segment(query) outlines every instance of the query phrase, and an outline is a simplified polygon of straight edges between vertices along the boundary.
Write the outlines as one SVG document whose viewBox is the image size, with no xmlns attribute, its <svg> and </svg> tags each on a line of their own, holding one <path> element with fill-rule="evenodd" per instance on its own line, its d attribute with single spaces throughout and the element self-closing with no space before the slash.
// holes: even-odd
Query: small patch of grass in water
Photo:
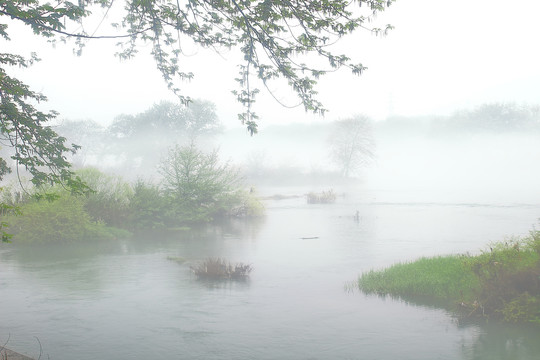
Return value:
<svg viewBox="0 0 540 360">
<path fill-rule="evenodd" d="M 210 258 L 190 267 L 190 268 L 199 279 L 212 280 L 242 280 L 247 278 L 252 270 L 252 266 L 249 264 L 237 263 L 233 265 L 225 259 L 219 258 Z"/>
</svg>

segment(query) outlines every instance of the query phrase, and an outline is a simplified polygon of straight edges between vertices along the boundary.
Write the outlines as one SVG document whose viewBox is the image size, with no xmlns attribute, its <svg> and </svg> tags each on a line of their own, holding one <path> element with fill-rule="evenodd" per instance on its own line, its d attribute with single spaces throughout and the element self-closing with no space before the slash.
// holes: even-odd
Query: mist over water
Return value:
<svg viewBox="0 0 540 360">
<path fill-rule="evenodd" d="M 0 252 L 0 271 L 5 303 L 0 330 L 2 334 L 10 334 L 9 344 L 14 349 L 37 357 L 39 347 L 34 337 L 38 337 L 45 353 L 52 359 L 93 359 L 100 357 L 127 359 L 138 357 L 201 359 L 322 359 L 337 358 L 466 359 L 536 359 L 540 349 L 537 342 L 538 330 L 506 325 L 465 323 L 433 304 L 410 304 L 397 299 L 380 298 L 347 291 L 347 285 L 362 272 L 418 257 L 478 250 L 492 240 L 499 240 L 500 234 L 525 233 L 538 214 L 539 206 L 450 205 L 446 204 L 386 203 L 369 200 L 377 197 L 376 193 L 360 192 L 338 198 L 335 204 L 308 205 L 303 198 L 265 201 L 268 216 L 257 222 L 234 222 L 174 236 L 148 237 L 99 245 L 4 249 Z M 248 282 L 201 283 L 190 274 L 188 265 L 210 256 L 217 256 L 253 264 L 254 270 Z M 181 265 L 166 259 L 170 256 L 183 256 L 188 263 Z M 279 188 L 284 192 L 296 193 L 298 188 Z M 353 221 L 355 210 L 360 211 L 361 221 Z M 508 344 L 501 349 L 500 342 Z"/>
<path fill-rule="evenodd" d="M 516 203 L 537 204 L 540 200 L 540 195 L 536 189 L 540 179 L 539 171 L 535 165 L 540 159 L 539 135 L 535 134 L 492 134 L 449 139 L 445 138 L 421 138 L 413 136 L 397 137 L 388 137 L 379 142 L 377 164 L 373 169 L 366 170 L 367 183 L 369 187 L 409 194 L 404 196 L 412 196 L 415 201 L 440 201 L 456 203 L 471 203 L 512 204 Z"/>
<path fill-rule="evenodd" d="M 540 172 L 534 167 L 540 161 L 540 143 L 536 132 L 488 133 L 432 131 L 431 127 L 401 127 L 384 123 L 374 125 L 375 158 L 348 179 L 340 179 L 328 155 L 328 125 L 318 124 L 271 128 L 251 139 L 243 132 L 227 131 L 204 144 L 209 148 L 218 146 L 222 157 L 247 169 L 246 187 L 252 186 L 265 205 L 267 215 L 263 219 L 227 221 L 180 233 L 150 234 L 134 239 L 82 245 L 0 248 L 0 282 L 4 304 L 0 319 L 0 341 L 9 341 L 10 348 L 38 358 L 40 341 L 48 359 L 96 359 L 170 358 L 189 359 L 490 359 L 538 359 L 538 330 L 519 325 L 466 321 L 430 302 L 411 303 L 398 299 L 367 296 L 349 289 L 360 273 L 425 256 L 480 252 L 493 242 L 527 234 L 540 218 Z M 190 273 L 189 266 L 211 256 L 253 264 L 254 271 L 246 282 L 200 282 Z M 305 193 L 332 189 L 338 195 L 334 204 L 307 204 Z M 187 261 L 181 265 L 167 258 L 180 257 Z"/>
<path fill-rule="evenodd" d="M 37 359 L 66 360 L 196 359 L 272 360 L 345 359 L 374 360 L 540 360 L 540 327 L 468 318 L 451 310 L 461 305 L 423 298 L 368 295 L 356 290 L 360 274 L 424 257 L 453 254 L 479 254 L 495 243 L 526 235 L 540 223 L 540 105 L 490 103 L 454 112 L 457 108 L 487 101 L 537 101 L 540 91 L 539 52 L 537 48 L 539 2 L 531 0 L 504 1 L 399 1 L 358 28 L 357 34 L 338 43 L 324 29 L 324 17 L 339 16 L 335 2 L 284 2 L 298 15 L 316 15 L 310 22 L 274 12 L 279 2 L 188 2 L 171 37 L 151 43 L 167 26 L 151 8 L 164 6 L 162 17 L 173 18 L 183 2 L 133 1 L 128 4 L 141 18 L 139 33 L 136 60 L 111 62 L 115 41 L 104 40 L 114 34 L 125 40 L 127 28 L 108 31 L 120 11 L 113 6 L 94 9 L 90 22 L 43 22 L 66 34 L 73 31 L 104 38 L 86 43 L 83 57 L 71 56 L 79 42 L 64 44 L 40 40 L 33 12 L 19 12 L 47 1 L 3 1 L 1 15 L 17 14 L 0 26 L 0 76 L 7 89 L 0 89 L 1 109 L 0 174 L 9 166 L 18 170 L 3 176 L 0 191 L 0 231 L 11 203 L 27 208 L 27 221 L 6 218 L 14 230 L 13 244 L 0 242 L 0 360 L 3 346 Z M 33 125 L 49 126 L 69 143 L 83 146 L 76 154 L 65 154 L 79 176 L 90 179 L 99 191 L 85 198 L 57 189 L 61 201 L 34 203 L 20 186 L 34 192 L 29 174 L 12 161 L 14 155 L 39 156 L 44 150 Z M 178 186 L 178 162 L 165 163 L 175 155 L 219 160 L 234 187 L 223 187 L 194 201 Z M 253 273 L 239 281 L 211 281 L 198 279 L 193 269 L 211 256 L 252 265 Z M 307 70 L 289 85 L 307 84 L 303 98 L 313 105 L 320 99 L 329 111 L 323 120 L 295 105 L 298 99 L 266 66 L 253 68 L 248 60 L 273 64 L 289 75 L 297 66 Z M 342 53 L 367 67 L 360 78 L 352 77 L 341 57 L 311 61 L 309 53 L 282 48 L 297 37 L 297 49 L 325 35 L 323 51 Z M 235 24 L 257 38 L 244 39 L 246 58 L 238 49 L 216 46 L 232 39 L 219 14 L 246 19 Z M 173 84 L 195 100 L 185 108 L 160 76 L 175 75 L 176 60 L 189 81 Z M 237 119 L 246 104 L 258 114 L 259 135 L 251 137 Z M 347 162 L 348 136 L 356 129 L 338 124 L 360 118 L 360 136 L 350 143 L 364 156 Z M 93 9 L 89 0 L 76 3 L 56 1 L 53 16 Z M 309 77 L 320 64 L 325 73 L 311 99 Z M 34 104 L 39 111 L 58 110 L 61 115 L 47 125 L 46 116 L 32 116 Z M 310 203 L 310 196 L 326 192 L 336 197 L 327 203 Z M 270 17 L 285 29 L 272 41 L 273 27 L 260 22 Z M 176 59 L 163 52 L 174 37 L 183 40 L 169 50 L 181 55 Z M 383 37 L 368 28 L 384 28 L 387 23 L 396 28 Z M 13 142 L 39 147 L 16 154 Z M 27 123 L 15 110 L 19 109 L 42 123 Z M 35 98 L 18 79 L 50 99 Z M 256 41 L 279 47 L 265 54 Z M 250 81 L 244 71 L 266 79 Z M 242 92 L 230 94 L 239 84 L 248 85 Z M 481 297 L 470 305 L 484 310 Z M 255 87 L 262 90 L 251 108 Z M 30 50 L 44 60 L 29 60 Z M 514 310 L 531 299 L 524 295 Z M 355 22 L 345 18 L 344 32 Z M 526 274 L 535 282 L 538 269 Z M 421 116 L 431 110 L 445 115 Z M 334 63 L 346 71 L 333 73 Z M 271 54 L 286 54 L 279 62 Z M 491 264 L 499 277 L 498 261 Z M 238 185 L 237 168 L 244 183 Z"/>
<path fill-rule="evenodd" d="M 537 189 L 540 182 L 540 170 L 535 166 L 540 160 L 540 134 L 537 130 L 504 132 L 488 131 L 481 132 L 462 129 L 458 131 L 435 127 L 437 120 L 407 119 L 402 122 L 398 120 L 375 123 L 373 132 L 375 157 L 356 172 L 345 188 L 345 193 L 376 189 L 379 201 L 395 201 L 497 204 L 503 205 L 518 204 L 539 204 L 540 193 Z M 307 189 L 314 186 L 320 188 L 338 187 L 344 184 L 337 179 L 324 183 L 317 176 L 318 171 L 336 171 L 336 164 L 329 158 L 329 142 L 330 124 L 316 123 L 315 124 L 279 126 L 264 129 L 254 138 L 245 139 L 227 134 L 218 140 L 222 153 L 249 169 L 254 166 L 275 168 L 294 167 L 307 174 L 302 183 Z"/>
</svg>

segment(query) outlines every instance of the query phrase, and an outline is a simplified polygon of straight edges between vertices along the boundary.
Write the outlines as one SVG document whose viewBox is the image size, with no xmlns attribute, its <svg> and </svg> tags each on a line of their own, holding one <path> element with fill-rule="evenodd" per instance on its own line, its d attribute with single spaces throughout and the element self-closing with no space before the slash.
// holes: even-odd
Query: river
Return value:
<svg viewBox="0 0 540 360">
<path fill-rule="evenodd" d="M 464 322 L 436 306 L 408 303 L 402 300 L 369 296 L 347 289 L 360 273 L 423 256 L 466 252 L 477 253 L 490 243 L 511 236 L 525 235 L 538 221 L 540 204 L 436 201 L 423 201 L 421 196 L 402 198 L 398 194 L 359 192 L 354 194 L 340 193 L 335 204 L 308 205 L 303 197 L 265 201 L 266 218 L 255 221 L 238 221 L 197 231 L 78 246 L 52 246 L 31 249 L 7 245 L 0 246 L 0 342 L 14 350 L 32 357 L 56 360 L 125 359 L 490 359 L 540 359 L 540 331 L 523 326 Z M 189 271 L 189 265 L 211 256 L 252 264 L 254 270 L 246 282 L 211 283 L 198 281 Z M 187 262 L 180 264 L 167 257 L 183 257 Z M 285 194 L 300 193 L 295 190 L 283 190 Z M 360 216 L 359 222 L 353 218 L 357 210 Z"/>
</svg>

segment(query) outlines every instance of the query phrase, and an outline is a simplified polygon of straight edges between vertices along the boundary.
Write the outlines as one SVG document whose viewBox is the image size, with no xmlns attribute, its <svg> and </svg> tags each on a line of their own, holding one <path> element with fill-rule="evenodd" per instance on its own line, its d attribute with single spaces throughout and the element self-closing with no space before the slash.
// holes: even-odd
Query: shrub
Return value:
<svg viewBox="0 0 540 360">
<path fill-rule="evenodd" d="M 540 324 L 540 298 L 532 296 L 527 292 L 525 292 L 512 300 L 504 304 L 503 308 L 497 311 L 503 316 L 504 321 L 513 323 L 526 322 Z"/>
<path fill-rule="evenodd" d="M 256 217 L 260 217 L 264 215 L 265 211 L 264 205 L 260 202 L 258 198 L 251 193 L 242 192 L 238 194 L 237 193 L 237 197 L 231 205 L 231 207 L 228 212 L 228 215 L 235 217 L 248 218 Z M 239 205 L 232 205 L 237 204 Z"/>
<path fill-rule="evenodd" d="M 84 182 L 94 190 L 94 193 L 87 195 L 85 203 L 85 207 L 89 215 L 96 221 L 102 221 L 109 225 L 119 226 L 125 223 L 128 217 L 130 206 L 130 200 L 133 195 L 133 191 L 128 183 L 124 182 L 121 177 L 106 174 L 94 168 L 85 168 L 77 172 Z"/>
<path fill-rule="evenodd" d="M 81 197 L 77 197 L 62 193 L 56 201 L 33 201 L 25 204 L 20 207 L 22 216 L 18 216 L 11 219 L 12 226 L 10 228 L 14 233 L 14 241 L 21 243 L 71 242 L 87 239 L 106 239 L 115 237 L 107 229 L 103 223 L 93 221 L 84 208 L 84 201 Z"/>
<path fill-rule="evenodd" d="M 476 292 L 477 299 L 485 313 L 493 314 L 504 308 L 506 304 L 520 297 L 523 293 L 527 292 L 533 295 L 540 295 L 540 274 L 538 268 L 539 254 L 532 250 L 530 239 L 510 239 L 504 242 L 493 244 L 488 251 L 484 251 L 480 255 L 467 258 L 466 264 L 478 278 L 481 284 Z"/>
<path fill-rule="evenodd" d="M 140 230 L 151 230 L 162 229 L 166 227 L 168 211 L 166 200 L 163 196 L 158 186 L 145 182 L 142 180 L 138 180 L 133 187 L 133 196 L 130 203 L 130 211 L 129 222 L 132 228 Z"/>
<path fill-rule="evenodd" d="M 217 150 L 208 153 L 198 150 L 193 143 L 189 146 L 177 146 L 171 149 L 166 157 L 160 164 L 159 171 L 163 177 L 162 186 L 163 191 L 169 202 L 168 205 L 173 212 L 178 222 L 190 223 L 197 222 L 207 222 L 220 215 L 227 214 L 230 209 L 237 205 L 241 188 L 242 179 L 238 169 L 234 167 L 228 162 L 222 163 L 219 158 Z"/>
<path fill-rule="evenodd" d="M 528 247 L 540 255 L 540 230 L 533 229 L 525 240 Z"/>
</svg>

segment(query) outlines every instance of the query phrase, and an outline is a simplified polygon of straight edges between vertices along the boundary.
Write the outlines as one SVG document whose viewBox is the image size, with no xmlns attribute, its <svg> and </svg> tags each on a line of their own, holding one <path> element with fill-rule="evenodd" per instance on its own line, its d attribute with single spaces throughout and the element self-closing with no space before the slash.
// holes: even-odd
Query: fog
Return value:
<svg viewBox="0 0 540 360">
<path fill-rule="evenodd" d="M 535 46 L 539 25 L 535 17 L 538 12 L 538 2 L 534 0 L 518 0 L 509 5 L 503 0 L 459 1 L 406 0 L 397 1 L 384 12 L 379 14 L 373 25 L 383 26 L 389 23 L 396 28 L 385 37 L 377 37 L 368 32 L 359 32 L 340 43 L 338 50 L 345 50 L 369 69 L 360 76 L 352 76 L 346 71 L 334 73 L 322 78 L 318 90 L 322 101 L 329 111 L 325 119 L 305 113 L 302 108 L 290 109 L 281 108 L 264 90 L 259 94 L 256 109 L 261 117 L 261 127 L 277 123 L 331 121 L 361 112 L 379 121 L 393 115 L 416 116 L 439 114 L 449 115 L 454 111 L 493 102 L 535 103 L 540 89 L 539 53 Z M 28 28 L 9 24 L 18 38 L 8 42 L 0 39 L 1 48 L 26 56 L 34 50 L 42 60 L 28 69 L 10 69 L 36 91 L 42 91 L 50 100 L 41 106 L 57 110 L 66 120 L 91 119 L 106 127 L 117 115 L 140 113 L 163 100 L 175 100 L 174 95 L 168 90 L 148 53 L 149 48 L 143 47 L 138 56 L 128 61 L 119 61 L 115 56 L 115 41 L 88 42 L 81 57 L 73 55 L 73 43 L 59 44 L 54 48 L 44 40 L 33 36 Z M 195 73 L 193 81 L 178 84 L 186 95 L 216 102 L 219 117 L 228 128 L 240 126 L 236 115 L 241 110 L 230 91 L 234 88 L 239 56 L 234 50 L 218 56 L 208 49 L 189 47 L 181 60 L 186 69 Z M 285 101 L 293 98 L 290 92 L 274 88 Z"/>
<path fill-rule="evenodd" d="M 449 134 L 441 133 L 405 131 L 402 127 L 398 131 L 387 129 L 379 130 L 380 138 L 377 149 L 377 163 L 372 169 L 366 169 L 366 180 L 370 187 L 395 191 L 394 196 L 408 192 L 414 201 L 445 201 L 455 203 L 463 202 L 507 204 L 518 203 L 536 204 L 540 199 L 535 190 L 540 174 L 534 165 L 539 158 L 540 150 L 538 144 L 539 136 L 538 132 L 488 133 L 468 133 L 465 128 L 462 132 Z"/>
<path fill-rule="evenodd" d="M 219 127 L 220 119 L 216 120 L 212 134 L 203 132 L 195 137 L 195 142 L 205 150 L 218 149 L 222 161 L 228 161 L 242 169 L 246 187 L 256 186 L 265 188 L 294 186 L 303 187 L 305 191 L 332 188 L 344 192 L 360 189 L 378 190 L 377 201 L 398 201 L 505 204 L 537 204 L 540 200 L 536 187 L 540 179 L 540 171 L 534 166 L 540 158 L 539 118 L 534 106 L 521 106 L 510 103 L 494 103 L 460 111 L 445 116 L 439 115 L 416 117 L 395 116 L 379 121 L 370 120 L 370 127 L 365 130 L 374 141 L 369 146 L 374 154 L 348 177 L 343 177 L 339 172 L 339 165 L 331 157 L 331 134 L 338 120 L 324 123 L 296 123 L 266 126 L 258 135 L 250 136 L 243 130 Z M 76 166 L 95 166 L 106 172 L 113 172 L 127 179 L 146 178 L 158 182 L 157 166 L 171 146 L 178 143 L 185 145 L 193 140 L 193 136 L 182 136 L 180 127 L 177 134 L 159 127 L 141 129 L 141 134 L 115 140 L 109 138 L 111 129 L 88 123 L 84 130 L 76 123 L 65 122 L 65 126 L 59 125 L 56 129 L 70 141 L 84 146 L 73 159 Z M 531 111 L 531 116 L 520 115 L 519 111 Z M 74 135 L 71 128 L 78 129 Z M 116 141 L 116 147 L 109 144 Z"/>
<path fill-rule="evenodd" d="M 540 174 L 534 167 L 540 156 L 538 122 L 523 130 L 509 129 L 518 120 L 509 118 L 507 129 L 478 127 L 479 117 L 470 126 L 452 125 L 465 116 L 435 116 L 427 117 L 397 117 L 371 123 L 374 156 L 345 179 L 329 156 L 329 137 L 335 124 L 296 124 L 269 126 L 255 138 L 231 128 L 196 137 L 196 143 L 205 149 L 218 148 L 221 159 L 240 166 L 245 176 L 245 185 L 263 199 L 266 215 L 257 219 L 234 219 L 188 230 L 162 232 L 148 229 L 134 238 L 84 243 L 0 248 L 0 265 L 6 310 L 1 316 L 0 336 L 13 349 L 36 358 L 42 352 L 51 358 L 91 360 L 97 357 L 124 359 L 143 357 L 206 359 L 271 359 L 396 358 L 413 360 L 439 358 L 467 360 L 503 357 L 527 360 L 538 358 L 538 331 L 528 326 L 470 320 L 455 316 L 436 301 L 370 296 L 350 291 L 350 285 L 360 273 L 425 256 L 478 253 L 495 241 L 526 234 L 537 222 L 540 206 L 537 188 Z M 138 139 L 117 138 L 111 147 L 107 129 L 94 124 L 87 136 L 79 129 L 75 140 L 91 143 L 72 159 L 77 166 L 94 166 L 109 174 L 118 174 L 131 182 L 141 177 L 157 182 L 161 179 L 154 166 L 162 159 L 167 148 L 176 142 L 189 143 L 193 138 L 180 138 L 164 131 L 146 132 L 149 146 Z M 196 280 L 189 267 L 211 256 L 249 263 L 255 269 L 246 281 L 209 282 Z M 331 189 L 339 196 L 333 204 L 307 204 L 305 193 Z"/>
<path fill-rule="evenodd" d="M 281 106 L 264 90 L 255 105 L 259 119 L 259 133 L 251 137 L 236 116 L 242 109 L 231 94 L 239 55 L 234 49 L 217 56 L 205 48 L 190 48 L 182 64 L 197 76 L 180 87 L 196 100 L 187 108 L 167 89 L 145 47 L 134 60 L 118 62 L 111 42 L 89 42 L 81 58 L 72 55 L 72 44 L 48 46 L 21 26 L 13 25 L 13 41 L 0 40 L 0 48 L 25 55 L 36 49 L 43 60 L 33 66 L 9 71 L 49 98 L 39 109 L 57 109 L 61 115 L 50 126 L 67 141 L 82 146 L 75 154 L 66 154 L 76 174 L 85 174 L 100 185 L 97 194 L 75 197 L 59 187 L 59 202 L 36 202 L 19 187 L 31 192 L 30 178 L 21 168 L 3 178 L 1 196 L 7 204 L 20 204 L 29 216 L 13 217 L 14 243 L 0 245 L 0 287 L 4 301 L 0 321 L 0 343 L 35 358 L 78 359 L 188 358 L 193 359 L 460 359 L 538 359 L 538 329 L 527 326 L 463 318 L 435 300 L 369 295 L 350 289 L 360 274 L 418 258 L 452 254 L 480 254 L 494 243 L 527 235 L 540 221 L 540 103 L 540 55 L 537 46 L 539 4 L 534 0 L 502 1 L 474 1 L 400 0 L 375 19 L 376 24 L 392 23 L 396 28 L 385 38 L 362 32 L 338 44 L 369 68 L 360 78 L 339 72 L 319 80 L 319 95 L 329 111 L 324 117 Z M 168 158 L 187 156 L 177 149 L 188 147 L 207 167 L 218 156 L 217 168 L 230 175 L 236 188 L 208 195 L 202 205 L 189 201 L 190 192 L 172 192 L 166 178 Z M 193 270 L 212 257 L 253 265 L 253 273 L 240 281 L 201 281 Z M 287 88 L 271 87 L 280 100 L 294 102 Z M 330 201 L 309 201 L 311 195 L 329 194 Z M 9 159 L 13 148 L 1 146 L 2 158 Z M 24 229 L 29 240 L 17 241 Z"/>
</svg>

